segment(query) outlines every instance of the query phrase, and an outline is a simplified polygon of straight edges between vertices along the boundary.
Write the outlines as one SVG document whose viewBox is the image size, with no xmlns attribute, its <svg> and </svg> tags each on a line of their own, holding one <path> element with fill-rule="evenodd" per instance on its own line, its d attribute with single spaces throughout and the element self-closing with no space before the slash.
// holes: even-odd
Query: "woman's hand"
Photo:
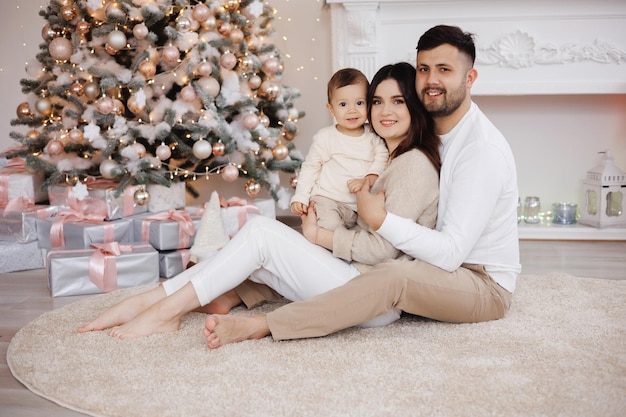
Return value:
<svg viewBox="0 0 626 417">
<path fill-rule="evenodd" d="M 313 201 L 309 206 L 305 213 L 300 215 L 302 223 L 302 232 L 305 238 L 311 242 L 316 244 L 316 239 L 318 232 L 317 218 L 317 214 L 315 210 L 315 204 Z"/>
<path fill-rule="evenodd" d="M 371 194 L 369 183 L 365 182 L 361 190 L 356 193 L 358 214 L 363 221 L 375 230 L 378 230 L 384 221 L 387 214 L 384 204 L 385 200 L 384 190 L 380 190 L 377 194 Z"/>
</svg>

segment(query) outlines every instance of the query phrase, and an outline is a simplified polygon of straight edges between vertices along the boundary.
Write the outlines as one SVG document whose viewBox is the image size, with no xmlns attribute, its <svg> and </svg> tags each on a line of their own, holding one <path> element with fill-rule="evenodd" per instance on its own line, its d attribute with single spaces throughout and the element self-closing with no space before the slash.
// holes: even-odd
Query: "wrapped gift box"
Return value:
<svg viewBox="0 0 626 417">
<path fill-rule="evenodd" d="M 272 199 L 255 199 L 250 202 L 236 198 L 226 199 L 226 207 L 221 208 L 221 215 L 225 233 L 232 237 L 245 223 L 250 216 L 261 215 L 275 219 L 276 215 L 275 201 Z"/>
<path fill-rule="evenodd" d="M 14 211 L 0 210 L 0 240 L 24 243 L 36 241 L 38 237 L 37 232 L 37 225 L 36 220 L 51 217 L 57 214 L 62 208 L 57 206 L 37 205 L 18 211 Z"/>
<path fill-rule="evenodd" d="M 42 175 L 26 172 L 24 168 L 10 168 L 8 165 L 0 170 L 0 208 L 5 208 L 11 201 L 21 199 L 32 204 L 47 201 L 47 194 L 41 188 L 43 181 Z"/>
<path fill-rule="evenodd" d="M 48 188 L 48 196 L 50 205 L 64 206 L 86 215 L 101 215 L 107 220 L 113 220 L 147 212 L 147 205 L 140 205 L 135 202 L 134 195 L 140 186 L 136 185 L 127 187 L 122 191 L 118 190 L 118 185 L 110 183 L 101 183 L 95 182 L 87 185 L 82 184 L 73 187 L 68 185 L 53 185 Z"/>
<path fill-rule="evenodd" d="M 135 244 L 131 245 L 118 245 L 119 251 L 104 250 L 94 248 L 78 250 L 50 250 L 47 255 L 47 275 L 50 291 L 52 297 L 92 294 L 107 292 L 120 288 L 125 288 L 159 282 L 159 275 L 158 252 L 149 245 L 145 244 Z"/>
<path fill-rule="evenodd" d="M 186 205 L 186 197 L 185 182 L 175 182 L 168 187 L 158 184 L 150 184 L 147 186 L 147 190 L 150 196 L 147 211 L 152 213 L 156 213 L 170 210 L 171 209 L 183 209 Z"/>
<path fill-rule="evenodd" d="M 167 211 L 153 214 L 142 215 L 133 217 L 134 231 L 135 240 L 149 243 L 157 250 L 162 251 L 182 249 L 189 249 L 194 242 L 195 234 L 200 224 L 201 217 L 196 215 L 191 214 L 185 210 L 179 210 L 171 209 Z"/>
<path fill-rule="evenodd" d="M 44 260 L 42 252 L 35 241 L 26 243 L 8 242 L 0 241 L 0 273 L 5 273 L 26 270 L 39 269 L 44 268 Z"/>
<path fill-rule="evenodd" d="M 65 211 L 60 211 L 55 217 L 44 219 L 37 219 L 37 232 L 39 247 L 47 249 L 56 249 L 60 248 L 71 249 L 80 249 L 89 248 L 92 243 L 106 243 L 115 241 L 121 243 L 129 243 L 134 241 L 133 223 L 131 219 L 126 218 L 110 221 L 73 221 L 71 216 L 65 216 Z"/>
<path fill-rule="evenodd" d="M 170 278 L 184 271 L 189 263 L 191 255 L 189 249 L 181 249 L 179 250 L 159 252 L 159 270 L 161 278 Z"/>
</svg>

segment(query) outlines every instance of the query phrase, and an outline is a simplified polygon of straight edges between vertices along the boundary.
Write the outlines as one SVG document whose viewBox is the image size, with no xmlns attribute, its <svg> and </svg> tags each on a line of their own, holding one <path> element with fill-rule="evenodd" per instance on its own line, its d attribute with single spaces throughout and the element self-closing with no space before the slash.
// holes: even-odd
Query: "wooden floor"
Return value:
<svg viewBox="0 0 626 417">
<path fill-rule="evenodd" d="M 14 379 L 7 366 L 6 353 L 11 339 L 19 329 L 45 312 L 53 310 L 79 300 L 82 297 L 51 298 L 48 292 L 44 270 L 34 270 L 5 274 L 0 274 L 0 349 L 2 357 L 0 363 L 0 417 L 10 417 L 43 416 L 47 417 L 83 415 L 57 405 L 34 394 Z M 521 241 L 521 256 L 524 274 L 542 274 L 555 271 L 565 272 L 578 276 L 613 279 L 626 279 L 626 242 L 593 242 Z"/>
</svg>

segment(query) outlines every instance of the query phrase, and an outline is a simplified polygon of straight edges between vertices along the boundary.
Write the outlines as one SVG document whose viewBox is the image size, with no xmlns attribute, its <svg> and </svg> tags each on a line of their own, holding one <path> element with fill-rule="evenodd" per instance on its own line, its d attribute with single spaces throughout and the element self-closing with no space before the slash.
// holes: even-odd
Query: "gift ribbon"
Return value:
<svg viewBox="0 0 626 417">
<path fill-rule="evenodd" d="M 237 197 L 231 197 L 225 201 L 225 207 L 238 207 L 238 211 L 237 215 L 238 219 L 238 229 L 241 229 L 246 222 L 249 214 L 260 214 L 260 210 L 257 206 L 248 203 L 247 200 Z M 224 206 L 222 201 L 220 201 L 223 208 Z"/>
<path fill-rule="evenodd" d="M 9 212 L 22 212 L 32 207 L 34 207 L 35 203 L 33 198 L 29 198 L 21 196 L 9 200 L 6 204 L 4 208 L 3 217 Z M 1 203 L 0 206 L 1 209 Z"/>
<path fill-rule="evenodd" d="M 110 242 L 101 244 L 93 243 L 90 245 L 95 248 L 95 252 L 90 256 L 89 263 L 89 280 L 93 283 L 103 292 L 109 292 L 117 289 L 118 285 L 117 274 L 117 267 L 116 257 L 125 252 L 132 252 L 132 245 L 121 245 L 117 242 Z"/>
<path fill-rule="evenodd" d="M 178 222 L 179 236 L 178 248 L 188 248 L 190 245 L 190 239 L 195 233 L 195 227 L 189 213 L 184 210 L 171 209 L 166 212 L 161 212 L 150 216 L 143 219 L 141 233 L 142 237 L 142 241 L 147 242 L 149 241 L 150 226 L 153 221 L 174 221 Z"/>
<path fill-rule="evenodd" d="M 65 210 L 58 213 L 50 229 L 50 243 L 53 248 L 65 246 L 64 233 L 63 229 L 66 222 L 77 222 L 104 223 L 104 216 L 89 214 L 85 214 L 77 211 L 69 210 Z M 104 242 L 108 243 L 114 241 L 115 237 L 115 229 L 113 224 L 109 223 L 110 224 L 104 224 Z"/>
<path fill-rule="evenodd" d="M 27 172 L 24 159 L 18 158 L 13 158 L 8 160 L 7 164 L 0 169 L 0 208 L 4 208 L 10 203 L 9 198 L 9 179 L 12 174 L 22 174 Z"/>
<path fill-rule="evenodd" d="M 184 250 L 180 250 L 179 252 L 181 255 L 182 264 L 183 268 L 186 268 L 191 259 L 191 254 L 190 250 L 186 249 L 182 249 Z"/>
</svg>

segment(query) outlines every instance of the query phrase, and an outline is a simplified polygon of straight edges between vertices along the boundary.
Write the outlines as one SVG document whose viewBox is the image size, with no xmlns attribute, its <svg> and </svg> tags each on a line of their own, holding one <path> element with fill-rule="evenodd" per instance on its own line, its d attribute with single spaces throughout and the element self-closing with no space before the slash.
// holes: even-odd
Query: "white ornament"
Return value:
<svg viewBox="0 0 626 417">
<path fill-rule="evenodd" d="M 212 146 L 207 140 L 202 139 L 197 141 L 193 146 L 193 153 L 196 158 L 202 160 L 208 158 L 212 153 Z"/>
</svg>

